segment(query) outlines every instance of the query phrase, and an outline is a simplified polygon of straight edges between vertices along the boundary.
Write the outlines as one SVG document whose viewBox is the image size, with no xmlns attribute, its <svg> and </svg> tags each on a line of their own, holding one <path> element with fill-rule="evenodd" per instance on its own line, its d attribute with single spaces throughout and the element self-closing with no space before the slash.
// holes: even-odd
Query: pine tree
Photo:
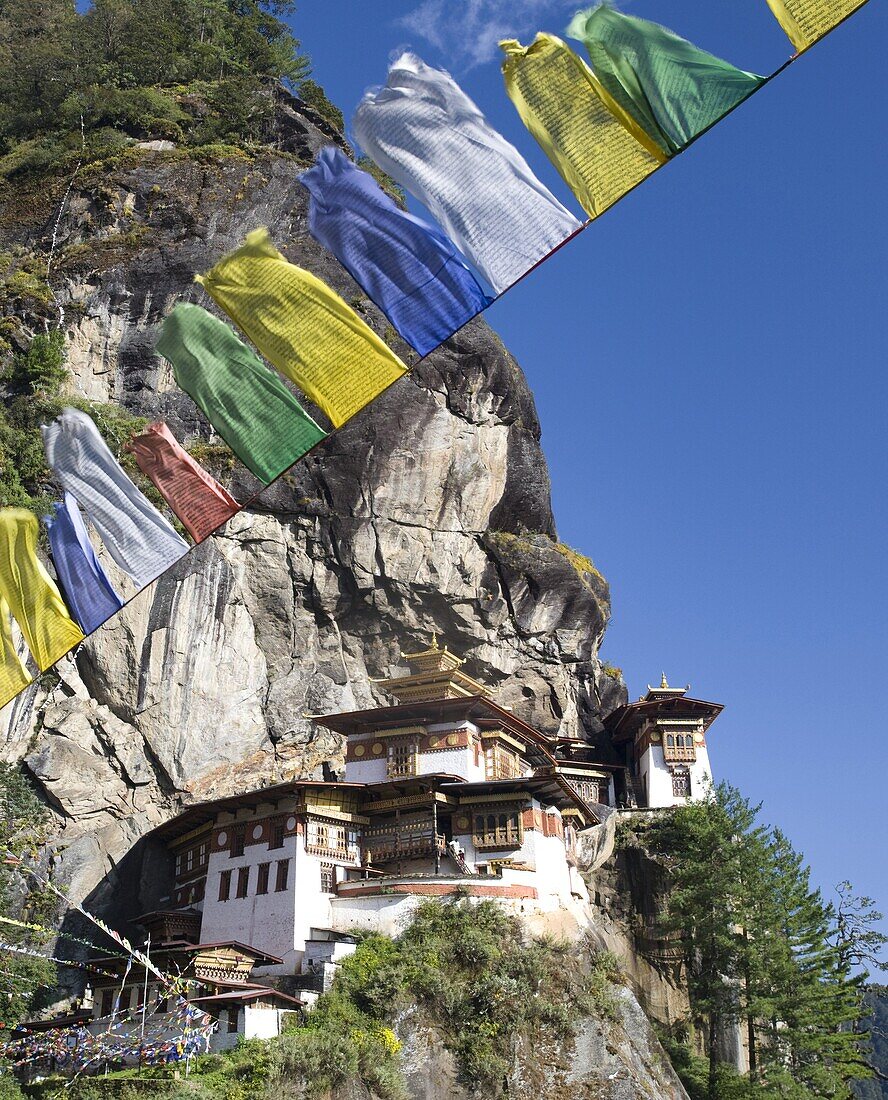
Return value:
<svg viewBox="0 0 888 1100">
<path fill-rule="evenodd" d="M 755 823 L 759 811 L 724 783 L 704 801 L 677 808 L 655 825 L 656 844 L 670 869 L 672 880 L 666 925 L 682 942 L 692 1011 L 706 1022 L 708 1066 L 707 1097 L 722 1100 L 742 1094 L 744 1085 L 718 1065 L 718 1035 L 730 1022 L 743 1019 L 748 1042 L 751 1095 L 785 1100 L 810 1100 L 815 1097 L 851 1100 L 850 1080 L 868 1075 L 858 1024 L 864 1010 L 860 991 L 866 973 L 854 973 L 864 956 L 872 956 L 883 944 L 873 929 L 872 907 L 848 896 L 840 914 L 811 887 L 809 870 L 782 833 Z"/>
</svg>

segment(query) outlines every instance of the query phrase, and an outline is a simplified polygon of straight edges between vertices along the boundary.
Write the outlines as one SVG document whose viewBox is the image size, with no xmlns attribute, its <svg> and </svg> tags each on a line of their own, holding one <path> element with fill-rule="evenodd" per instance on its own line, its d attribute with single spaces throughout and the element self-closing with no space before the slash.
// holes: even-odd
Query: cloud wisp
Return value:
<svg viewBox="0 0 888 1100">
<path fill-rule="evenodd" d="M 523 39 L 540 29 L 560 31 L 561 25 L 572 12 L 583 5 L 581 0 L 422 0 L 418 7 L 396 21 L 401 28 L 422 39 L 443 55 L 449 68 L 464 71 L 494 59 L 499 55 L 497 44 L 503 38 L 518 38 Z M 555 24 L 543 28 L 540 20 L 555 19 Z"/>
</svg>

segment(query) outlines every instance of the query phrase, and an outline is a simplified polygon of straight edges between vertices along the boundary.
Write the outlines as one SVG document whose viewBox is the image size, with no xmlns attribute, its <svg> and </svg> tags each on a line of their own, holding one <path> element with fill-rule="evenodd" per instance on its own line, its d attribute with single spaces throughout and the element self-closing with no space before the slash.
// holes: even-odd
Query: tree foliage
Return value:
<svg viewBox="0 0 888 1100">
<path fill-rule="evenodd" d="M 848 883 L 841 886 L 838 907 L 828 902 L 811 886 L 809 869 L 781 831 L 758 824 L 758 809 L 724 783 L 704 801 L 683 806 L 655 823 L 648 834 L 670 870 L 672 883 L 665 929 L 681 944 L 694 1019 L 689 1023 L 703 1032 L 705 1053 L 705 1094 L 699 1081 L 702 1063 L 688 1055 L 688 1072 L 694 1074 L 697 1093 L 713 1100 L 738 1097 L 748 1085 L 756 1096 L 802 1100 L 817 1097 L 851 1100 L 851 1080 L 868 1076 L 860 1025 L 866 972 L 885 942 L 874 926 L 879 918 L 868 899 L 855 899 Z M 749 1082 L 737 1081 L 719 1065 L 719 1036 L 728 1028 L 742 1026 L 749 1049 Z"/>
<path fill-rule="evenodd" d="M 309 100 L 334 111 L 318 85 L 308 80 L 310 66 L 287 22 L 295 9 L 290 0 L 95 0 L 86 13 L 78 14 L 73 0 L 0 0 L 0 173 L 7 177 L 45 171 L 80 156 L 83 144 L 88 159 L 117 154 L 129 139 L 166 139 L 189 145 L 262 140 L 271 112 L 270 86 L 279 81 L 297 89 L 304 84 Z"/>
<path fill-rule="evenodd" d="M 6 916 L 16 912 L 15 919 L 25 924 L 43 924 L 53 918 L 55 907 L 53 895 L 18 872 L 18 861 L 33 861 L 44 843 L 48 815 L 26 776 L 12 764 L 0 763 L 0 912 Z M 55 967 L 47 960 L 0 949 L 0 987 L 4 994 L 0 999 L 0 1028 L 5 1028 L 20 1021 L 32 1010 L 44 1002 L 47 991 L 56 985 Z M 43 937 L 22 925 L 1 923 L 0 938 L 6 943 L 32 950 L 39 949 Z"/>
</svg>

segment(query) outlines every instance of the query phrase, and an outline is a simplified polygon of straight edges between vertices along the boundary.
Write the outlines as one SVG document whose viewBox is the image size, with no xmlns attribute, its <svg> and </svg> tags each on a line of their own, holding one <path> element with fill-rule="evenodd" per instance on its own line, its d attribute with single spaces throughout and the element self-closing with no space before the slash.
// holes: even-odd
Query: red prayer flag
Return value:
<svg viewBox="0 0 888 1100">
<path fill-rule="evenodd" d="M 125 448 L 135 456 L 140 469 L 149 477 L 195 541 L 200 542 L 240 510 L 238 502 L 183 449 L 163 421 L 150 424 L 141 435 L 132 438 Z"/>
</svg>

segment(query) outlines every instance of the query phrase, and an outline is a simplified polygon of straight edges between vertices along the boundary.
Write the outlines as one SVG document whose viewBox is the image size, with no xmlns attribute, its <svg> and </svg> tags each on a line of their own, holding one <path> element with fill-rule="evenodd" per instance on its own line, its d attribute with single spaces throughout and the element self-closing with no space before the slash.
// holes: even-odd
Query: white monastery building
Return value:
<svg viewBox="0 0 888 1100">
<path fill-rule="evenodd" d="M 605 806 L 627 809 L 664 808 L 703 796 L 711 777 L 705 734 L 722 706 L 697 700 L 663 682 L 637 702 L 619 708 L 604 722 L 618 763 L 601 763 L 586 741 L 546 736 L 494 701 L 488 689 L 462 672 L 463 661 L 434 641 L 425 651 L 403 655 L 411 673 L 376 684 L 395 700 L 390 706 L 316 717 L 313 721 L 344 738 L 345 768 L 343 781 L 293 781 L 194 805 L 150 834 L 169 851 L 175 885 L 163 909 L 138 919 L 151 937 L 153 959 L 192 977 L 198 992 L 192 999 L 220 1020 L 214 1047 L 229 1045 L 240 1035 L 277 1035 L 283 1015 L 301 1009 L 312 995 L 299 990 L 326 988 L 339 961 L 353 949 L 356 929 L 396 933 L 419 898 L 455 895 L 497 899 L 516 912 L 550 913 L 588 899 L 576 862 L 577 834 L 603 820 Z M 104 1019 L 120 984 L 97 982 L 93 1015 Z M 271 986 L 271 980 L 298 993 L 289 997 Z M 134 998 L 143 979 L 133 973 Z"/>
</svg>

